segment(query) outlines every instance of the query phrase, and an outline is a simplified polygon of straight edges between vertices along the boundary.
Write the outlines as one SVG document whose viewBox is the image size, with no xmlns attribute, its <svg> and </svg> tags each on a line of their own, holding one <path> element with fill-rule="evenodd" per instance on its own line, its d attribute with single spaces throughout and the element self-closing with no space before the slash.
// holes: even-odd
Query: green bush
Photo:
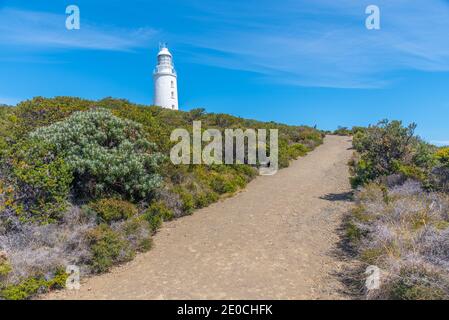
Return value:
<svg viewBox="0 0 449 320">
<path fill-rule="evenodd" d="M 145 213 L 144 216 L 146 220 L 149 224 L 151 231 L 154 233 L 161 227 L 163 222 L 163 218 L 159 215 L 153 215 L 149 213 Z"/>
<path fill-rule="evenodd" d="M 10 138 L 11 134 L 11 130 L 14 120 L 13 114 L 14 108 L 10 107 L 0 107 L 0 159 L 2 158 L 4 154 L 8 147 L 8 139 Z"/>
<path fill-rule="evenodd" d="M 346 128 L 348 127 L 343 127 L 339 126 L 332 134 L 336 135 L 345 136 L 351 136 L 362 133 L 367 129 L 363 127 L 361 127 L 355 126 L 350 129 Z"/>
<path fill-rule="evenodd" d="M 285 139 L 280 138 L 278 142 L 279 143 L 278 150 L 279 148 L 278 159 L 278 164 L 279 168 L 285 168 L 289 166 L 291 158 L 290 156 L 290 152 L 288 143 L 289 142 Z"/>
<path fill-rule="evenodd" d="M 363 234 L 362 232 L 357 226 L 354 222 L 350 221 L 346 223 L 346 235 L 350 242 L 354 244 L 358 243 L 362 238 Z"/>
<path fill-rule="evenodd" d="M 174 215 L 173 211 L 166 206 L 164 202 L 158 201 L 151 204 L 144 214 L 144 218 L 147 220 L 150 225 L 152 232 L 156 232 L 161 226 L 163 221 L 165 221 L 173 219 Z"/>
<path fill-rule="evenodd" d="M 151 214 L 144 214 L 145 220 L 149 223 L 151 231 L 154 233 L 159 229 L 162 225 L 163 220 L 161 216 L 155 216 Z"/>
<path fill-rule="evenodd" d="M 41 97 L 34 97 L 36 98 L 19 103 L 15 109 L 14 107 L 14 116 L 16 120 L 12 128 L 13 132 L 13 136 L 17 139 L 25 138 L 29 133 L 37 128 L 48 126 L 64 119 L 77 111 L 86 111 L 91 107 L 92 102 L 83 99 L 71 97 L 57 97 L 52 99 L 48 99 Z"/>
<path fill-rule="evenodd" d="M 10 285 L 3 289 L 0 294 L 1 297 L 7 300 L 25 300 L 38 293 L 42 288 L 46 288 L 45 280 L 41 279 L 32 278 L 28 278 L 17 285 Z"/>
<path fill-rule="evenodd" d="M 101 199 L 90 204 L 89 206 L 96 212 L 99 217 L 103 222 L 110 223 L 114 221 L 125 220 L 137 214 L 138 210 L 135 205 L 129 202 L 116 199 Z"/>
<path fill-rule="evenodd" d="M 365 137 L 368 133 L 367 134 L 367 130 L 363 131 L 360 131 L 356 132 L 353 136 L 353 140 L 352 142 L 353 148 L 357 151 L 361 153 L 364 151 L 364 143 Z"/>
<path fill-rule="evenodd" d="M 411 179 L 422 182 L 424 184 L 425 184 L 428 178 L 428 173 L 423 169 L 415 165 L 406 165 L 398 163 L 397 166 L 397 172 L 401 174 L 406 178 Z"/>
<path fill-rule="evenodd" d="M 322 144 L 324 135 L 323 133 L 319 131 L 314 128 L 304 127 L 300 127 L 299 134 L 299 138 L 297 142 L 301 143 L 305 145 L 310 149 L 314 149 L 317 146 Z M 290 129 L 289 130 L 296 128 L 294 127 Z"/>
<path fill-rule="evenodd" d="M 14 202 L 16 211 L 23 219 L 36 221 L 46 223 L 55 221 L 59 218 L 66 208 L 68 195 L 70 190 L 70 185 L 73 180 L 72 172 L 68 164 L 60 157 L 55 154 L 55 148 L 53 145 L 33 139 L 15 145 L 11 151 L 7 161 L 10 168 L 10 178 L 14 186 Z"/>
<path fill-rule="evenodd" d="M 215 202 L 218 201 L 219 197 L 220 196 L 216 193 L 212 191 L 210 192 L 205 192 L 197 194 L 195 198 L 195 207 L 197 208 L 201 208 L 206 207 L 210 204 Z"/>
<path fill-rule="evenodd" d="M 435 154 L 435 157 L 438 162 L 443 165 L 449 167 L 449 147 L 445 147 L 447 148 L 442 148 L 438 150 Z"/>
<path fill-rule="evenodd" d="M 371 181 L 375 180 L 377 177 L 375 173 L 371 170 L 372 166 L 372 163 L 367 161 L 364 159 L 360 159 L 356 160 L 349 161 L 351 175 L 350 180 L 351 185 L 354 189 L 360 186 L 365 185 Z"/>
<path fill-rule="evenodd" d="M 215 193 L 221 194 L 230 193 L 234 193 L 239 187 L 243 183 L 241 178 L 237 177 L 228 177 L 221 175 L 216 174 L 211 176 L 210 181 L 210 186 Z"/>
<path fill-rule="evenodd" d="M 7 260 L 3 261 L 0 257 L 0 279 L 1 279 L 5 277 L 12 271 L 12 267 L 11 266 Z"/>
<path fill-rule="evenodd" d="M 240 175 L 245 177 L 247 182 L 251 181 L 254 178 L 258 175 L 258 173 L 257 169 L 251 166 L 245 165 L 235 165 L 231 167 Z"/>
<path fill-rule="evenodd" d="M 352 131 L 346 127 L 342 127 L 340 126 L 332 133 L 335 135 L 345 136 L 349 136 L 352 135 Z"/>
<path fill-rule="evenodd" d="M 385 120 L 380 122 L 375 126 L 371 126 L 364 131 L 361 131 L 355 135 L 353 142 L 354 147 L 358 153 L 358 158 L 353 161 L 351 171 L 352 175 L 351 182 L 354 187 L 363 185 L 370 181 L 393 174 L 399 173 L 415 175 L 419 175 L 423 179 L 432 165 L 432 147 L 422 141 L 414 135 L 416 124 L 411 124 L 405 128 L 400 121 L 391 121 Z M 423 169 L 418 171 L 417 168 Z"/>
<path fill-rule="evenodd" d="M 194 196 L 181 186 L 177 186 L 172 190 L 177 194 L 178 194 L 181 200 L 182 204 L 182 209 L 185 214 L 191 214 L 195 206 Z"/>
<path fill-rule="evenodd" d="M 66 281 L 68 276 L 63 269 L 59 269 L 51 280 L 47 280 L 43 277 L 30 277 L 23 280 L 17 284 L 12 284 L 7 286 L 0 290 L 0 297 L 7 300 L 23 300 L 28 299 L 39 293 L 43 292 L 47 292 L 54 289 L 61 289 L 65 287 Z"/>
<path fill-rule="evenodd" d="M 77 192 L 94 198 L 106 196 L 121 195 L 133 199 L 141 199 L 146 197 L 161 184 L 161 177 L 156 172 L 161 155 L 152 151 L 153 145 L 143 137 L 142 128 L 140 124 L 113 116 L 109 110 L 97 109 L 84 112 L 76 112 L 66 119 L 50 126 L 38 129 L 31 134 L 32 138 L 38 139 L 54 145 L 58 155 L 63 156 L 66 162 L 74 172 L 75 182 L 75 188 Z"/>
<path fill-rule="evenodd" d="M 302 144 L 297 143 L 289 146 L 289 157 L 292 159 L 296 159 L 299 157 L 305 156 L 309 150 L 307 147 Z"/>
<path fill-rule="evenodd" d="M 87 233 L 87 239 L 89 243 L 92 256 L 90 263 L 93 272 L 99 273 L 108 271 L 113 264 L 127 261 L 133 258 L 133 253 L 126 242 L 120 236 L 117 232 L 112 230 L 107 224 L 102 224 Z"/>
<path fill-rule="evenodd" d="M 447 293 L 448 285 L 438 274 L 430 273 L 425 270 L 416 268 L 402 268 L 400 272 L 400 278 L 392 283 L 390 291 L 390 297 L 394 300 L 445 300 L 449 299 Z"/>
<path fill-rule="evenodd" d="M 295 143 L 289 144 L 288 139 L 280 138 L 279 141 L 279 149 L 278 160 L 279 168 L 284 168 L 289 166 L 291 160 L 296 159 L 301 156 L 305 156 L 310 150 L 307 146 L 302 143 Z M 312 143 L 318 145 L 318 142 L 314 142 Z M 314 141 L 313 139 L 308 141 Z M 319 140 L 320 142 L 323 140 Z"/>
<path fill-rule="evenodd" d="M 173 211 L 167 207 L 165 203 L 161 201 L 157 201 L 157 202 L 152 203 L 147 210 L 146 213 L 155 216 L 160 216 L 165 221 L 172 220 L 174 216 Z"/>
</svg>

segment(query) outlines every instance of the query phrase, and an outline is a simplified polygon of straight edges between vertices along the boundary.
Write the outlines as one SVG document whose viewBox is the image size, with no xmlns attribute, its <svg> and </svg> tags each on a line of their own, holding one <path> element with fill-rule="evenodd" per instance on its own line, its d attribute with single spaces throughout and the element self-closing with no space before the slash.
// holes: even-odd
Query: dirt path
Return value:
<svg viewBox="0 0 449 320">
<path fill-rule="evenodd" d="M 150 252 L 140 255 L 130 263 L 116 268 L 110 273 L 87 279 L 82 285 L 81 290 L 74 292 L 65 291 L 53 293 L 46 297 L 50 299 L 274 299 L 345 299 L 339 292 L 341 285 L 334 275 L 343 265 L 331 253 L 338 240 L 336 232 L 343 214 L 350 204 L 343 197 L 349 190 L 347 162 L 351 154 L 348 137 L 327 136 L 325 143 L 307 156 L 296 161 L 288 168 L 279 171 L 276 175 L 259 177 L 248 185 L 247 189 L 233 197 L 197 211 L 193 215 L 167 223 L 155 237 L 155 246 Z"/>
</svg>

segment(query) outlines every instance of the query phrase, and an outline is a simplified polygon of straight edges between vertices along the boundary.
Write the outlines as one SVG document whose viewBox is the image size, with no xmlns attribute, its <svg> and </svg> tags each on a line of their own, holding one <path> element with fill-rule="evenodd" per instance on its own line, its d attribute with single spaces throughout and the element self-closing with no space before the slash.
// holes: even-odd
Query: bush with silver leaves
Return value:
<svg viewBox="0 0 449 320">
<path fill-rule="evenodd" d="M 126 196 L 131 199 L 138 199 L 145 198 L 161 184 L 161 177 L 156 171 L 162 156 L 154 150 L 154 145 L 145 139 L 141 125 L 132 121 L 118 118 L 109 111 L 104 109 L 94 109 L 84 112 L 76 112 L 64 120 L 36 130 L 29 135 L 33 138 L 42 140 L 55 146 L 57 152 L 73 170 L 74 176 L 74 190 L 80 195 L 91 197 L 97 197 L 117 194 Z"/>
</svg>

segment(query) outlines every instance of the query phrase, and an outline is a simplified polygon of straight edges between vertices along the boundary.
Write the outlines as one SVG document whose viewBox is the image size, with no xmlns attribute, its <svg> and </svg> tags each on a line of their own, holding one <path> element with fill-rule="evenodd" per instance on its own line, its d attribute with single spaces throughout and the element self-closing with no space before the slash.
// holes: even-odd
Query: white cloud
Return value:
<svg viewBox="0 0 449 320">
<path fill-rule="evenodd" d="M 285 0 L 281 2 L 248 0 L 243 2 L 225 2 L 211 2 L 198 4 L 198 8 L 202 8 L 206 14 L 196 21 L 207 25 L 207 32 L 199 34 L 180 35 L 177 40 L 194 47 L 192 54 L 197 62 L 223 67 L 250 71 L 259 73 L 269 80 L 296 85 L 350 88 L 382 87 L 395 80 L 394 73 L 403 70 L 435 71 L 444 72 L 449 71 L 449 42 L 446 37 L 449 30 L 449 4 L 442 0 L 375 0 L 381 11 L 381 31 L 370 31 L 365 28 L 365 8 L 373 1 L 333 0 Z M 209 49 L 197 53 L 197 48 Z"/>
<path fill-rule="evenodd" d="M 449 146 L 449 140 L 434 140 L 430 142 L 433 144 L 439 146 Z"/>
<path fill-rule="evenodd" d="M 62 14 L 60 15 L 51 13 L 19 10 L 10 8 L 0 9 L 0 43 L 8 44 L 8 46 L 25 46 L 26 48 L 35 50 L 39 49 L 46 50 L 54 48 L 65 48 L 125 51 L 144 46 L 158 33 L 153 28 L 125 29 L 101 26 L 94 25 L 82 20 L 81 29 L 68 31 L 65 26 L 66 15 Z"/>
</svg>

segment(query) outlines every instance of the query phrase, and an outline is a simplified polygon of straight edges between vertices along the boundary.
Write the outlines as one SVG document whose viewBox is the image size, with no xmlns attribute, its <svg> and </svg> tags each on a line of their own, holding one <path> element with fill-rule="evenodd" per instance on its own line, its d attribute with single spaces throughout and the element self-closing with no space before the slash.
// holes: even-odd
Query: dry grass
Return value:
<svg viewBox="0 0 449 320">
<path fill-rule="evenodd" d="M 7 279 L 8 284 L 13 284 L 18 283 L 22 279 L 37 275 L 44 275 L 50 279 L 53 272 L 59 267 L 74 264 L 80 265 L 89 260 L 90 253 L 88 244 L 85 240 L 84 234 L 96 225 L 94 217 L 86 217 L 78 207 L 72 207 L 65 215 L 63 221 L 59 224 L 40 225 L 28 223 L 20 223 L 13 213 L 6 217 L 7 213 L 3 212 L 0 220 L 4 221 L 0 226 L 0 249 L 7 252 L 9 263 L 11 264 L 12 270 Z"/>
<path fill-rule="evenodd" d="M 357 192 L 356 197 L 357 208 L 353 210 L 348 226 L 353 246 L 358 254 L 359 258 L 368 265 L 376 265 L 382 270 L 381 277 L 381 288 L 376 290 L 365 291 L 365 297 L 371 299 L 449 299 L 449 198 L 446 194 L 440 193 L 425 192 L 417 182 L 408 181 L 401 185 L 388 188 L 375 184 L 370 184 Z"/>
</svg>

